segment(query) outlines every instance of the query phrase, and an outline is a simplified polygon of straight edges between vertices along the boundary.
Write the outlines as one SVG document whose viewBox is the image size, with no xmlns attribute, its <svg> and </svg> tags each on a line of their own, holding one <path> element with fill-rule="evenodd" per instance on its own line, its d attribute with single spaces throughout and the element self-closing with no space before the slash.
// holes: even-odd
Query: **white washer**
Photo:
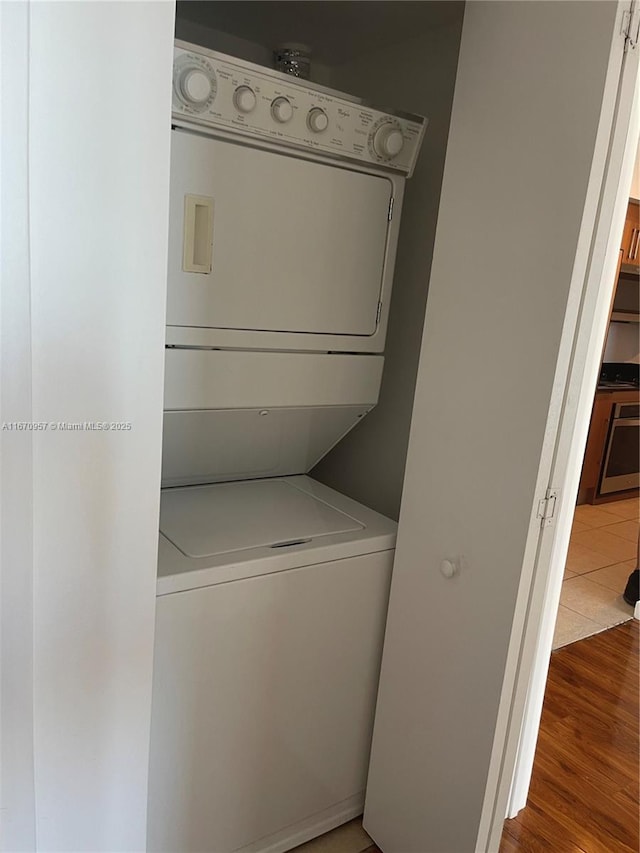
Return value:
<svg viewBox="0 0 640 853">
<path fill-rule="evenodd" d="M 404 181 L 413 168 L 427 120 L 381 112 L 352 97 L 178 41 L 175 51 L 161 517 L 149 797 L 148 849 L 168 853 L 282 853 L 362 812 L 396 531 L 395 523 L 303 475 L 377 404 Z"/>
<path fill-rule="evenodd" d="M 150 775 L 148 847 L 149 851 L 281 853 L 359 814 L 362 810 L 396 530 L 393 522 L 305 476 L 169 489 L 162 496 Z"/>
</svg>

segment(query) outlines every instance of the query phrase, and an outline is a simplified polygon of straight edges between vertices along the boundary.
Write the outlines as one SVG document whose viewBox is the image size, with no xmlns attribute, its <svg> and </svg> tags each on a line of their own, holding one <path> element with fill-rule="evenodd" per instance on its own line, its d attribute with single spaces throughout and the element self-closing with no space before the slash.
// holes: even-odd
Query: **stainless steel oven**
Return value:
<svg viewBox="0 0 640 853">
<path fill-rule="evenodd" d="M 634 403 L 619 403 L 615 406 L 607 444 L 600 488 L 600 495 L 640 487 L 640 404 Z"/>
</svg>

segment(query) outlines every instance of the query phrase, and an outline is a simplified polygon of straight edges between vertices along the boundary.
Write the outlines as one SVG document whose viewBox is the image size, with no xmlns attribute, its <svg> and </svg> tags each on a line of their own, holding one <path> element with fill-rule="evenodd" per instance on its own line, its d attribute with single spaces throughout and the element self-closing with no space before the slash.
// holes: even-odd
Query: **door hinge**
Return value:
<svg viewBox="0 0 640 853">
<path fill-rule="evenodd" d="M 382 303 L 383 302 L 379 301 L 377 306 L 376 317 L 376 327 L 380 322 L 380 320 L 382 312 Z"/>
<path fill-rule="evenodd" d="M 541 527 L 547 527 L 552 525 L 555 518 L 555 513 L 558 495 L 558 489 L 547 489 L 545 497 L 539 501 L 537 513 L 537 518 L 541 519 Z"/>
<path fill-rule="evenodd" d="M 388 215 L 388 221 L 391 221 L 393 217 L 394 199 L 393 195 L 389 200 Z"/>
<path fill-rule="evenodd" d="M 621 32 L 625 39 L 624 52 L 630 49 L 635 49 L 638 44 L 640 29 L 640 4 L 636 2 L 632 4 L 630 8 L 624 11 L 622 21 L 622 28 Z"/>
</svg>

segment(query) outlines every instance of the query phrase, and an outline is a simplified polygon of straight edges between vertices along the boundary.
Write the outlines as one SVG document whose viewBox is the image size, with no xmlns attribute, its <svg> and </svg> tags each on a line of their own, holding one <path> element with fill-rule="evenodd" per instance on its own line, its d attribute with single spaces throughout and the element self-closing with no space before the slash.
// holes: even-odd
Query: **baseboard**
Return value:
<svg viewBox="0 0 640 853">
<path fill-rule="evenodd" d="M 284 853 L 357 817 L 363 813 L 364 803 L 364 790 L 358 794 L 340 802 L 329 808 L 313 815 L 278 832 L 238 849 L 233 853 Z"/>
</svg>

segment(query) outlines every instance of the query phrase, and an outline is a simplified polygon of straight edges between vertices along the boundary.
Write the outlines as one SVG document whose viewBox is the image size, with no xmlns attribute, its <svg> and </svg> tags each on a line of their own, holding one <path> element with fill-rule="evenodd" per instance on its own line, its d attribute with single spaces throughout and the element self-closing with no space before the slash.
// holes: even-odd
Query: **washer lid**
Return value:
<svg viewBox="0 0 640 853">
<path fill-rule="evenodd" d="M 259 547 L 275 548 L 324 536 L 362 530 L 365 525 L 287 482 L 278 480 L 254 480 L 163 490 L 161 497 L 160 532 L 187 557 L 198 558 L 231 553 Z"/>
</svg>

